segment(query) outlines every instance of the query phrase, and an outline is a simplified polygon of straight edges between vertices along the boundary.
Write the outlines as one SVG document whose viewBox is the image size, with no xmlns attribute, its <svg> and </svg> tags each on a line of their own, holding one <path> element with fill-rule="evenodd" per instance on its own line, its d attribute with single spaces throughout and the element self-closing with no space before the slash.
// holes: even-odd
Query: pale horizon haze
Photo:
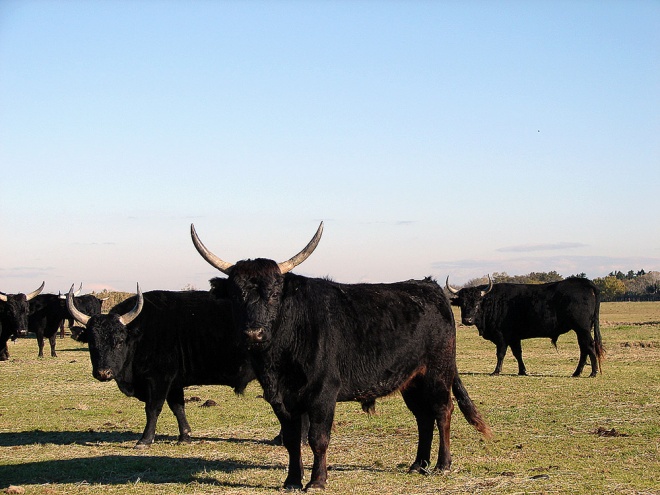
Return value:
<svg viewBox="0 0 660 495">
<path fill-rule="evenodd" d="M 429 276 L 458 285 L 496 271 L 516 275 L 554 270 L 565 276 L 582 273 L 593 279 L 617 270 L 660 270 L 660 2 L 656 1 L 287 1 L 101 1 L 3 0 L 0 4 L 0 292 L 30 292 L 46 281 L 45 292 L 65 291 L 82 283 L 84 292 L 110 290 L 208 288 L 208 279 L 220 275 L 198 255 L 190 239 L 191 222 L 207 247 L 226 261 L 263 257 L 283 261 L 303 249 L 323 220 L 324 232 L 317 251 L 294 272 L 344 282 L 389 282 Z"/>
</svg>

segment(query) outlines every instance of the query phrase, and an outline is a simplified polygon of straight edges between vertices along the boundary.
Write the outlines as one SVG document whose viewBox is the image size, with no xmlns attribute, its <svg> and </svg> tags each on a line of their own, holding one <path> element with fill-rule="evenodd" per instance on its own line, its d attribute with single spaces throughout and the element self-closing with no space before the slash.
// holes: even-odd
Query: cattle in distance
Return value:
<svg viewBox="0 0 660 495">
<path fill-rule="evenodd" d="M 180 443 L 189 443 L 191 430 L 185 414 L 184 388 L 193 385 L 228 385 L 240 394 L 255 376 L 245 352 L 235 339 L 230 302 L 211 296 L 207 291 L 149 291 L 142 294 L 138 286 L 137 294 L 114 306 L 108 314 L 86 315 L 73 306 L 72 291 L 67 296 L 67 307 L 76 320 L 87 326 L 78 339 L 88 343 L 94 378 L 100 381 L 115 380 L 120 391 L 145 403 L 146 425 L 142 436 L 134 447 L 141 448 L 151 445 L 154 440 L 157 420 L 165 401 L 177 419 Z"/>
<path fill-rule="evenodd" d="M 45 281 L 41 285 L 37 290 L 27 294 L 20 293 L 16 294 L 6 294 L 0 291 L 0 361 L 9 359 L 9 353 L 7 345 L 8 340 L 26 336 L 28 332 L 29 301 L 30 301 L 39 295 L 45 286 Z"/>
<path fill-rule="evenodd" d="M 316 248 L 322 233 L 322 223 L 315 236 L 301 252 L 282 264 L 269 259 L 245 260 L 230 264 L 211 253 L 200 241 L 192 225 L 191 232 L 194 245 L 205 260 L 229 277 L 212 279 L 212 293 L 231 298 L 237 325 L 241 332 L 259 381 L 282 426 L 283 440 L 289 456 L 288 472 L 284 485 L 287 489 L 302 489 L 303 468 L 300 444 L 301 415 L 308 412 L 310 422 L 309 443 L 313 453 L 313 468 L 306 488 L 324 488 L 327 480 L 326 455 L 337 401 L 357 401 L 368 404 L 377 398 L 399 390 L 416 420 L 419 434 L 416 456 L 410 467 L 410 472 L 426 472 L 429 466 L 434 429 L 437 423 L 440 433 L 437 470 L 447 470 L 451 462 L 449 441 L 453 391 L 462 412 L 469 422 L 485 436 L 491 436 L 490 430 L 472 402 L 457 373 L 455 350 L 455 328 L 452 310 L 442 288 L 430 279 L 387 284 L 341 284 L 326 279 L 310 278 L 293 274 L 291 270 L 305 260 Z"/>
<path fill-rule="evenodd" d="M 56 357 L 56 339 L 58 329 L 62 327 L 64 321 L 69 321 L 69 327 L 73 326 L 73 317 L 67 307 L 66 295 L 58 294 L 41 294 L 30 301 L 30 312 L 28 320 L 28 330 L 36 334 L 38 346 L 38 357 L 43 357 L 44 339 L 48 339 L 52 357 Z M 82 284 L 74 296 L 74 305 L 83 313 L 89 315 L 97 315 L 101 313 L 102 300 L 91 294 L 85 295 L 78 295 L 82 288 Z"/>
<path fill-rule="evenodd" d="M 582 372 L 588 356 L 590 360 L 592 377 L 597 375 L 604 353 L 599 325 L 599 313 L 600 301 L 599 290 L 589 279 L 572 277 L 562 281 L 542 284 L 519 284 L 503 283 L 493 284 L 489 276 L 489 285 L 456 289 L 451 286 L 447 276 L 446 287 L 451 294 L 453 305 L 460 307 L 462 324 L 476 326 L 480 335 L 496 345 L 497 363 L 493 375 L 501 374 L 504 357 L 509 346 L 517 361 L 519 375 L 526 375 L 527 371 L 522 356 L 521 340 L 532 338 L 550 338 L 555 347 L 559 336 L 572 330 L 576 331 L 580 354 L 578 364 L 573 376 L 577 378 Z"/>
</svg>

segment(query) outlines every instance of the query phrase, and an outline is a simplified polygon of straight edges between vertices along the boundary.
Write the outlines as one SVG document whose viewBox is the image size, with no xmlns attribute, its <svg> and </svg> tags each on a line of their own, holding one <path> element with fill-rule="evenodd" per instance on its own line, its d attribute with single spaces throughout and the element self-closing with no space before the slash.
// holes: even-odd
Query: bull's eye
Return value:
<svg viewBox="0 0 660 495">
<path fill-rule="evenodd" d="M 280 291 L 278 290 L 271 290 L 268 295 L 268 299 L 270 303 L 274 303 L 278 301 L 280 297 Z"/>
</svg>

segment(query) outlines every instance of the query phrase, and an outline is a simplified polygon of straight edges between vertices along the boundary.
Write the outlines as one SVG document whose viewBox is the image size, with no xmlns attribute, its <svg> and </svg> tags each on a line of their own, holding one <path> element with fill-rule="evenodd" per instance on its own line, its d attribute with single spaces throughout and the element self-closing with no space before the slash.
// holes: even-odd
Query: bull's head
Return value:
<svg viewBox="0 0 660 495">
<path fill-rule="evenodd" d="M 135 305 L 130 311 L 124 314 L 110 313 L 90 316 L 83 313 L 74 306 L 73 285 L 67 296 L 67 307 L 72 316 L 80 323 L 87 326 L 84 332 L 85 339 L 88 343 L 93 370 L 93 377 L 100 381 L 107 381 L 115 378 L 124 367 L 128 353 L 128 343 L 131 333 L 137 331 L 126 328 L 129 324 L 135 320 L 141 312 L 144 302 L 143 296 L 138 285 Z"/>
<path fill-rule="evenodd" d="M 278 315 L 284 283 L 284 275 L 300 264 L 312 254 L 319 242 L 323 231 L 322 221 L 315 235 L 303 250 L 289 260 L 280 263 L 267 259 L 242 260 L 234 264 L 227 263 L 209 251 L 202 243 L 197 236 L 194 225 L 191 225 L 191 235 L 193 243 L 202 257 L 213 266 L 228 276 L 227 290 L 233 306 L 238 328 L 244 335 L 249 346 L 266 345 L 272 337 L 272 331 Z"/>
<path fill-rule="evenodd" d="M 0 301 L 5 302 L 4 310 L 7 321 L 9 325 L 8 334 L 13 337 L 23 337 L 27 335 L 28 331 L 28 325 L 29 307 L 28 302 L 40 294 L 46 284 L 43 281 L 41 285 L 37 290 L 27 294 L 22 293 L 10 295 L 0 292 Z"/>
<path fill-rule="evenodd" d="M 488 275 L 489 282 L 487 287 L 468 287 L 459 290 L 449 285 L 449 276 L 446 280 L 446 289 L 452 294 L 451 301 L 452 305 L 460 307 L 461 311 L 461 320 L 464 325 L 474 325 L 481 306 L 483 298 L 492 290 L 493 284 L 491 277 Z"/>
</svg>

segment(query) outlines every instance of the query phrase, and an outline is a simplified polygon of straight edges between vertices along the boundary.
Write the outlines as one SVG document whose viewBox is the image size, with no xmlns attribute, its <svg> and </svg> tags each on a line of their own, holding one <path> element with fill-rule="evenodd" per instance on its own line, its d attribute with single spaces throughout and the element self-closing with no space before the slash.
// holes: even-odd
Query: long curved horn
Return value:
<svg viewBox="0 0 660 495">
<path fill-rule="evenodd" d="M 454 288 L 448 284 L 450 283 L 448 282 L 449 278 L 449 275 L 446 280 L 446 287 L 449 292 L 455 295 L 459 294 L 459 290 Z"/>
<path fill-rule="evenodd" d="M 491 278 L 489 274 L 488 275 L 489 285 L 487 289 L 485 291 L 481 291 L 480 293 L 481 297 L 483 297 L 491 291 L 493 287 L 493 283 Z"/>
<path fill-rule="evenodd" d="M 233 264 L 228 263 L 219 258 L 208 250 L 203 244 L 197 235 L 193 224 L 191 224 L 191 233 L 192 241 L 197 250 L 204 259 L 210 264 L 214 267 L 219 270 L 224 274 L 229 275 Z"/>
<path fill-rule="evenodd" d="M 318 245 L 323 231 L 323 222 L 321 222 L 314 236 L 302 251 L 287 261 L 277 264 L 282 274 L 284 274 L 290 271 L 309 257 Z"/>
<path fill-rule="evenodd" d="M 28 301 L 29 301 L 35 297 L 40 294 L 43 289 L 45 285 L 45 281 L 43 281 L 40 287 L 36 290 L 26 295 L 27 302 Z"/>
<path fill-rule="evenodd" d="M 143 307 L 144 299 L 138 284 L 137 285 L 137 300 L 136 304 L 133 309 L 129 312 L 123 315 L 121 315 L 119 319 L 122 324 L 126 326 L 132 322 L 140 313 Z"/>
<path fill-rule="evenodd" d="M 84 325 L 88 323 L 90 316 L 83 313 L 76 308 L 73 302 L 73 298 L 74 296 L 73 291 L 75 283 L 74 285 L 73 283 L 67 295 L 66 300 L 67 308 L 75 320 Z"/>
<path fill-rule="evenodd" d="M 5 302 L 9 301 L 8 300 L 6 293 L 0 292 L 0 301 Z"/>
</svg>

